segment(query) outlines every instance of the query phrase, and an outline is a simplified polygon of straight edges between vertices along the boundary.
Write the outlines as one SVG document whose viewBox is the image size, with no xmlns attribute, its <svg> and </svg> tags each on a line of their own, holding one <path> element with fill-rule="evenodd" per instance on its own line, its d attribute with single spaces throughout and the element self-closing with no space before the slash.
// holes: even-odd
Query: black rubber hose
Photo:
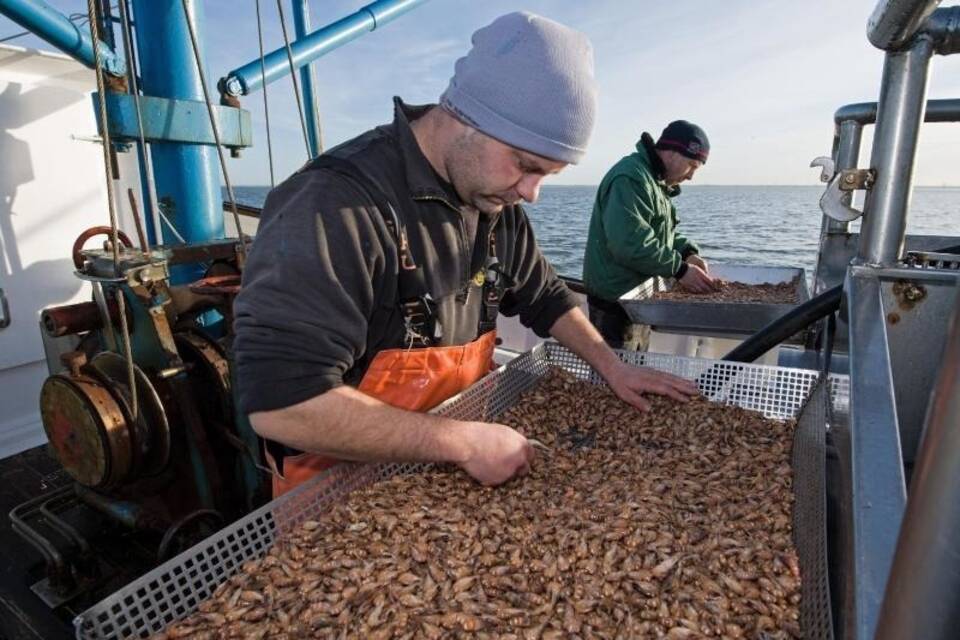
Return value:
<svg viewBox="0 0 960 640">
<path fill-rule="evenodd" d="M 781 317 L 775 320 L 751 336 L 723 357 L 723 361 L 744 362 L 752 362 L 777 345 L 815 322 L 839 310 L 843 289 L 842 283 L 799 305 Z"/>
<path fill-rule="evenodd" d="M 779 343 L 823 318 L 839 310 L 844 285 L 840 284 L 796 307 L 786 314 L 761 329 L 723 357 L 723 361 L 744 362 L 753 362 Z M 947 253 L 956 254 L 960 253 L 960 245 L 935 249 L 933 253 Z"/>
</svg>

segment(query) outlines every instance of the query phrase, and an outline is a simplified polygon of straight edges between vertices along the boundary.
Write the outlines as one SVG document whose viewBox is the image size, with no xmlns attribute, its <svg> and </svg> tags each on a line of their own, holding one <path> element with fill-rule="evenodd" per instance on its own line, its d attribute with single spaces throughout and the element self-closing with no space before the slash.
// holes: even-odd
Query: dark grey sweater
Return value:
<svg viewBox="0 0 960 640">
<path fill-rule="evenodd" d="M 397 302 L 397 246 L 372 200 L 355 182 L 326 169 L 297 172 L 269 194 L 243 275 L 243 285 L 235 305 L 235 355 L 241 411 L 248 413 L 281 408 L 302 402 L 341 384 L 357 385 L 376 352 L 403 346 L 404 329 Z M 440 179 L 420 150 L 409 124 L 431 107 L 408 107 L 396 98 L 395 122 L 372 130 L 328 152 L 351 161 L 376 182 L 393 206 L 402 209 L 415 259 L 425 269 L 428 288 L 438 304 L 444 345 L 464 344 L 476 338 L 480 309 L 480 288 L 472 278 L 483 265 L 485 252 L 473 256 L 477 228 L 494 224 L 497 255 L 505 272 L 515 283 L 506 290 L 499 310 L 506 315 L 520 315 L 521 322 L 545 338 L 556 319 L 576 305 L 573 297 L 538 248 L 528 220 L 521 206 L 508 207 L 494 219 L 486 219 L 460 202 L 451 186 Z"/>
</svg>

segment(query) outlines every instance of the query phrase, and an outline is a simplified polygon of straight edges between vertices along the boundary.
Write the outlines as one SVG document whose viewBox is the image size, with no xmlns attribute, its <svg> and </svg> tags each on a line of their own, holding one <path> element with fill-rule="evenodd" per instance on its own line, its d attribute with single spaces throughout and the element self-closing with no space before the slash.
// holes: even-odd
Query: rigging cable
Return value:
<svg viewBox="0 0 960 640">
<path fill-rule="evenodd" d="M 271 127 L 269 115 L 269 111 L 265 70 L 265 59 L 263 39 L 262 22 L 260 6 L 260 0 L 255 0 L 260 57 L 261 75 L 265 119 L 266 123 L 266 135 L 271 189 L 275 187 L 275 180 L 274 163 L 272 149 Z"/>
<path fill-rule="evenodd" d="M 140 150 L 146 176 L 146 195 L 148 200 L 144 209 L 144 215 L 149 214 L 153 220 L 157 219 L 155 208 L 156 200 L 155 180 L 153 172 L 152 160 L 148 152 L 145 139 L 141 107 L 139 97 L 140 92 L 137 79 L 137 68 L 134 63 L 134 55 L 131 34 L 131 25 L 127 9 L 127 0 L 120 0 L 119 7 L 124 48 L 129 74 L 130 89 L 133 97 L 137 122 Z M 162 230 L 160 234 L 156 239 L 162 245 Z M 134 212 L 135 216 L 139 219 L 138 214 Z"/>
<path fill-rule="evenodd" d="M 246 259 L 246 240 L 243 232 L 232 185 L 230 179 L 216 118 L 207 85 L 195 29 L 188 5 L 189 0 L 182 0 L 182 5 L 201 84 L 219 159 L 238 236 L 240 253 L 242 258 Z"/>
<path fill-rule="evenodd" d="M 98 94 L 98 114 L 100 122 L 105 173 L 107 180 L 107 197 L 111 231 L 112 256 L 114 265 L 114 275 L 119 277 L 119 251 L 118 228 L 113 189 L 113 164 L 111 160 L 111 145 L 106 108 L 106 91 L 99 49 L 99 29 L 96 15 L 95 0 L 87 0 L 88 8 L 88 17 L 93 45 L 95 72 Z"/>
<path fill-rule="evenodd" d="M 164 213 L 162 210 L 158 210 L 158 213 L 162 222 L 166 224 L 168 228 L 178 241 L 179 240 L 182 244 L 187 244 L 186 239 L 179 232 L 170 220 Z"/>
<path fill-rule="evenodd" d="M 112 149 L 106 107 L 106 91 L 103 69 L 99 51 L 100 37 L 96 6 L 96 0 L 88 0 L 88 17 L 93 45 L 95 73 L 98 91 L 98 113 L 100 122 L 107 190 L 107 195 L 111 232 L 111 239 L 114 276 L 120 277 L 118 227 L 113 188 L 114 173 L 111 155 Z M 125 298 L 121 288 L 117 286 L 116 293 L 118 308 L 121 319 L 121 329 L 124 353 L 127 369 L 129 390 L 132 401 L 131 409 L 135 420 L 139 418 L 138 398 L 129 332 L 129 328 L 126 321 L 126 309 Z"/>
<path fill-rule="evenodd" d="M 292 53 L 286 26 L 285 18 L 282 6 L 282 0 L 277 0 L 277 7 L 286 49 L 290 71 L 290 76 L 293 84 L 294 90 L 307 157 L 309 161 L 312 157 L 310 148 L 306 122 L 299 85 L 296 75 Z"/>
</svg>

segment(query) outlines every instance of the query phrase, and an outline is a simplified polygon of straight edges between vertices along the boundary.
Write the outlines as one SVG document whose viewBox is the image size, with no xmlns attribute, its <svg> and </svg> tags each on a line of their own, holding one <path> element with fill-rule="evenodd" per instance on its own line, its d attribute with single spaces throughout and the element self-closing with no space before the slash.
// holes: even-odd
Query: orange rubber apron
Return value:
<svg viewBox="0 0 960 640">
<path fill-rule="evenodd" d="M 391 349 L 378 352 L 358 386 L 358 390 L 398 408 L 413 411 L 427 411 L 472 385 L 491 370 L 493 363 L 492 359 L 495 343 L 495 331 L 490 331 L 466 345 L 409 349 Z M 335 459 L 312 453 L 305 453 L 284 457 L 282 476 L 268 452 L 267 459 L 273 471 L 273 498 L 279 497 L 337 463 Z"/>
</svg>

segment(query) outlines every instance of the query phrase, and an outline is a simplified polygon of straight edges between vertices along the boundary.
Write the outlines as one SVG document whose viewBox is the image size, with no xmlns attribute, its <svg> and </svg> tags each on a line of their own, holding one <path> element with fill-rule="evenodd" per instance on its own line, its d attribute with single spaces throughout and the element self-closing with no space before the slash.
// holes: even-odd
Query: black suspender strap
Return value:
<svg viewBox="0 0 960 640">
<path fill-rule="evenodd" d="M 398 291 L 399 307 L 405 326 L 408 347 L 426 347 L 435 345 L 440 339 L 440 326 L 437 320 L 436 304 L 429 293 L 423 268 L 417 264 L 412 253 L 406 227 L 397 211 L 376 183 L 351 161 L 330 155 L 320 155 L 300 171 L 327 169 L 354 181 L 373 201 L 395 241 L 398 255 Z"/>
<path fill-rule="evenodd" d="M 429 293 L 423 268 L 416 263 L 404 223 L 396 209 L 376 183 L 351 161 L 331 155 L 321 155 L 305 166 L 301 171 L 324 169 L 335 172 L 353 181 L 369 196 L 383 217 L 384 222 L 396 242 L 398 257 L 398 290 L 399 308 L 405 325 L 407 347 L 432 347 L 440 341 L 442 329 L 437 319 L 437 305 Z M 474 258 L 481 256 L 484 278 L 481 295 L 481 307 L 477 335 L 482 335 L 495 329 L 500 304 L 505 288 L 516 284 L 503 270 L 496 256 L 495 220 L 487 220 L 481 215 L 474 250 Z"/>
<path fill-rule="evenodd" d="M 487 233 L 487 244 L 483 267 L 484 279 L 482 287 L 482 303 L 478 328 L 478 336 L 496 329 L 497 319 L 501 302 L 506 288 L 515 286 L 516 282 L 503 268 L 497 256 L 496 237 L 496 218 L 483 230 Z M 478 230 L 477 244 L 482 241 L 482 237 Z"/>
<path fill-rule="evenodd" d="M 499 264 L 496 257 L 496 249 L 495 232 L 492 228 L 489 233 L 484 269 L 484 280 L 481 291 L 482 302 L 478 327 L 478 334 L 482 335 L 496 329 L 498 313 L 503 290 L 501 273 L 498 269 Z"/>
</svg>

